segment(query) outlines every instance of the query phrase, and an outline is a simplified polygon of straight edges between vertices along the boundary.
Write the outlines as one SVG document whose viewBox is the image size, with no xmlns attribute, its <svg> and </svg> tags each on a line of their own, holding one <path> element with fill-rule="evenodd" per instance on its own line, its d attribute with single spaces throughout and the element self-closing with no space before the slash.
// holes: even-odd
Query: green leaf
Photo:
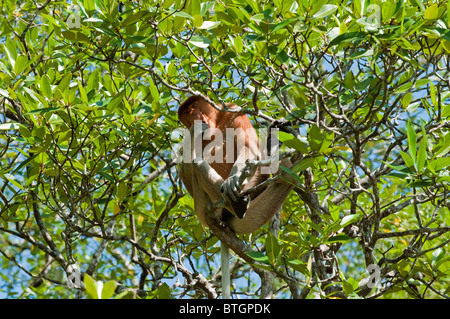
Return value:
<svg viewBox="0 0 450 319">
<path fill-rule="evenodd" d="M 190 13 L 193 16 L 202 14 L 201 13 L 201 0 L 191 0 Z"/>
<path fill-rule="evenodd" d="M 325 152 L 330 146 L 334 140 L 334 136 L 335 136 L 334 132 L 328 132 L 324 135 L 324 139 L 323 139 L 320 147 L 319 152 Z"/>
<path fill-rule="evenodd" d="M 350 70 L 345 76 L 343 83 L 346 88 L 352 90 L 354 90 L 355 86 L 355 81 L 353 72 Z"/>
<path fill-rule="evenodd" d="M 88 296 L 88 299 L 99 299 L 99 296 L 97 288 L 98 284 L 96 281 L 94 281 L 92 277 L 85 273 L 83 281 L 85 285 L 86 292 Z"/>
<path fill-rule="evenodd" d="M 158 90 L 156 86 L 150 78 L 149 80 L 149 87 L 150 91 L 153 101 L 158 101 L 160 99 L 160 95 Z"/>
<path fill-rule="evenodd" d="M 431 81 L 430 86 L 430 97 L 433 105 L 436 106 L 436 89 L 433 83 Z"/>
<path fill-rule="evenodd" d="M 57 86 L 53 91 L 54 98 L 55 100 L 59 100 L 65 92 L 66 90 L 69 86 L 72 76 L 71 72 L 63 77 Z"/>
<path fill-rule="evenodd" d="M 45 75 L 41 77 L 40 84 L 40 88 L 42 93 L 49 99 L 52 97 L 52 92 L 51 87 L 48 76 L 46 75 Z"/>
<path fill-rule="evenodd" d="M 428 20 L 437 19 L 439 15 L 438 6 L 437 4 L 433 4 L 425 10 L 424 17 Z"/>
<path fill-rule="evenodd" d="M 14 67 L 14 70 L 16 74 L 20 74 L 25 69 L 27 65 L 28 59 L 27 57 L 23 55 L 19 55 L 16 60 Z"/>
<path fill-rule="evenodd" d="M 108 299 L 112 298 L 115 292 L 116 286 L 117 288 L 117 283 L 114 281 L 109 281 L 105 283 L 104 282 L 103 288 L 101 292 L 101 299 Z"/>
<path fill-rule="evenodd" d="M 373 49 L 369 49 L 367 50 L 363 50 L 359 52 L 356 52 L 349 56 L 348 59 L 358 59 L 364 57 L 372 56 L 374 52 Z"/>
<path fill-rule="evenodd" d="M 306 158 L 302 160 L 291 169 L 291 173 L 294 174 L 296 174 L 305 170 L 310 167 L 314 164 L 314 158 L 313 158 L 309 157 L 311 158 Z"/>
<path fill-rule="evenodd" d="M 8 98 L 9 96 L 9 95 L 8 91 L 4 90 L 0 88 L 0 95 L 1 95 Z"/>
<path fill-rule="evenodd" d="M 128 187 L 126 183 L 124 182 L 120 182 L 117 189 L 117 197 L 119 201 L 122 201 L 124 199 L 128 192 Z"/>
<path fill-rule="evenodd" d="M 125 96 L 125 90 L 122 90 L 113 97 L 109 102 L 107 106 L 108 109 L 111 110 L 115 110 L 119 105 L 122 101 L 124 96 Z"/>
<path fill-rule="evenodd" d="M 274 264 L 275 264 L 281 251 L 280 246 L 277 239 L 273 234 L 269 233 L 266 239 L 265 247 L 269 263 L 273 265 Z"/>
<path fill-rule="evenodd" d="M 107 28 L 101 27 L 94 27 L 92 28 L 96 30 L 100 33 L 114 38 L 116 35 L 115 33 Z M 75 36 L 76 38 L 76 35 Z"/>
<path fill-rule="evenodd" d="M 197 47 L 202 48 L 207 48 L 210 44 L 211 46 L 212 42 L 209 38 L 202 36 L 193 36 L 189 41 L 189 43 Z"/>
<path fill-rule="evenodd" d="M 442 118 L 443 116 L 445 118 L 450 117 L 450 104 L 446 105 L 444 105 L 443 107 L 442 114 Z"/>
<path fill-rule="evenodd" d="M 202 26 L 203 24 L 203 19 L 201 15 L 194 15 L 193 18 L 194 18 L 193 22 L 193 26 L 196 28 L 198 28 Z"/>
<path fill-rule="evenodd" d="M 450 1 L 448 1 L 447 10 L 447 26 L 450 26 Z"/>
<path fill-rule="evenodd" d="M 401 93 L 405 92 L 411 88 L 413 87 L 414 83 L 410 82 L 406 82 L 408 83 L 401 85 L 397 90 L 396 89 L 394 93 Z"/>
<path fill-rule="evenodd" d="M 67 39 L 73 42 L 76 42 L 77 38 L 77 36 L 75 32 L 67 30 L 68 31 L 63 31 L 62 34 L 63 35 L 65 39 Z"/>
<path fill-rule="evenodd" d="M 171 291 L 169 286 L 165 283 L 162 283 L 158 288 L 158 293 L 157 291 L 158 299 L 169 299 Z"/>
<path fill-rule="evenodd" d="M 268 23 L 272 22 L 273 18 L 263 13 L 259 13 L 251 17 L 251 20 L 255 21 L 257 24 L 264 23 Z"/>
<path fill-rule="evenodd" d="M 342 243 L 347 241 L 352 240 L 352 238 L 344 234 L 340 234 L 338 235 L 330 237 L 325 243 L 327 243 L 326 244 L 338 242 L 342 242 Z"/>
<path fill-rule="evenodd" d="M 54 113 L 56 111 L 62 109 L 60 108 L 48 107 L 50 108 L 46 108 L 38 109 L 34 110 L 27 113 L 26 113 L 27 115 L 34 114 L 39 114 Z"/>
<path fill-rule="evenodd" d="M 215 28 L 221 24 L 221 22 L 219 21 L 204 21 L 200 27 L 197 28 L 199 29 L 210 30 Z"/>
<path fill-rule="evenodd" d="M 283 15 L 289 12 L 290 14 L 291 12 L 289 11 L 293 4 L 294 0 L 274 0 L 273 2 L 277 10 L 281 10 L 281 12 Z"/>
<path fill-rule="evenodd" d="M 309 257 L 307 265 L 307 268 L 310 275 L 311 273 L 311 275 L 307 276 L 306 275 L 305 282 L 308 287 L 312 278 L 312 257 L 313 255 L 314 254 L 310 254 Z"/>
<path fill-rule="evenodd" d="M 384 161 L 380 161 L 389 167 L 400 172 L 407 173 L 411 172 L 412 171 L 408 168 L 400 165 L 394 165 Z"/>
<path fill-rule="evenodd" d="M 395 11 L 396 6 L 395 2 L 387 1 L 382 4 L 382 19 L 385 21 L 391 19 Z"/>
<path fill-rule="evenodd" d="M 104 21 L 100 19 L 92 17 L 91 18 L 85 19 L 82 21 L 84 22 L 103 23 Z M 122 24 L 123 25 L 124 25 L 123 21 Z"/>
<path fill-rule="evenodd" d="M 121 22 L 121 25 L 122 27 L 127 26 L 136 22 L 140 20 L 146 15 L 148 14 L 148 11 L 146 10 L 142 10 L 130 15 L 127 18 Z M 86 20 L 83 21 L 86 22 Z"/>
<path fill-rule="evenodd" d="M 267 256 L 261 252 L 256 252 L 257 251 L 253 252 L 247 252 L 247 255 L 256 261 L 266 264 L 270 265 L 269 260 Z"/>
<path fill-rule="evenodd" d="M 6 37 L 6 42 L 7 43 L 3 44 L 7 55 L 11 65 L 14 69 L 15 66 L 15 62 L 17 57 L 17 51 L 16 47 L 14 43 L 11 39 L 11 37 Z"/>
<path fill-rule="evenodd" d="M 287 146 L 301 152 L 305 155 L 308 151 L 308 149 L 306 145 L 297 138 L 290 134 L 282 131 L 277 132 L 279 133 L 278 137 L 279 141 L 283 143 Z"/>
<path fill-rule="evenodd" d="M 311 275 L 305 263 L 297 259 L 287 259 L 286 261 L 289 266 L 290 266 L 295 270 L 299 271 L 299 272 L 308 276 L 312 276 Z"/>
<path fill-rule="evenodd" d="M 362 32 L 348 32 L 350 33 L 345 33 L 340 35 L 336 37 L 330 42 L 329 47 L 340 44 L 345 43 L 354 43 L 358 42 L 366 37 L 366 33 Z"/>
<path fill-rule="evenodd" d="M 323 18 L 333 13 L 337 10 L 338 6 L 337 5 L 327 4 L 326 4 L 322 6 L 322 7 L 318 12 L 314 14 L 312 18 L 315 19 Z"/>
<path fill-rule="evenodd" d="M 330 213 L 333 220 L 334 221 L 335 221 L 339 220 L 340 216 L 340 210 L 339 206 L 335 205 L 332 201 L 328 199 L 329 200 L 327 200 Z"/>
<path fill-rule="evenodd" d="M 88 104 L 89 102 L 86 92 L 85 88 L 82 86 L 81 82 L 78 82 L 78 87 L 80 95 L 80 97 L 83 103 Z"/>
<path fill-rule="evenodd" d="M 8 173 L 9 174 L 4 174 L 4 177 L 11 183 L 15 186 L 22 190 L 24 190 L 24 188 L 21 184 L 17 182 L 14 176 Z"/>
<path fill-rule="evenodd" d="M 408 120 L 407 127 L 407 133 L 408 145 L 409 153 L 411 157 L 414 162 L 416 161 L 417 141 L 417 137 L 415 131 L 411 122 L 409 121 Z"/>
<path fill-rule="evenodd" d="M 427 138 L 425 134 L 422 138 L 419 148 L 417 156 L 417 168 L 418 172 L 422 172 L 423 168 L 424 168 L 427 157 L 426 146 L 427 148 Z"/>
<path fill-rule="evenodd" d="M 324 141 L 324 136 L 316 124 L 313 124 L 310 128 L 307 135 L 308 141 L 310 146 L 313 151 L 318 151 L 321 147 L 323 139 Z"/>
<path fill-rule="evenodd" d="M 273 32 L 275 32 L 281 29 L 282 29 L 293 22 L 298 20 L 298 18 L 290 18 L 292 19 L 288 19 L 284 21 L 279 24 L 278 23 L 272 31 Z"/>
<path fill-rule="evenodd" d="M 438 157 L 446 155 L 450 152 L 450 133 L 447 133 L 443 138 L 442 136 L 443 142 L 443 143 L 435 153 L 435 156 Z"/>
<path fill-rule="evenodd" d="M 432 180 L 418 180 L 420 181 L 415 181 L 407 185 L 410 187 L 426 187 L 430 186 L 434 184 Z"/>
<path fill-rule="evenodd" d="M 175 12 L 173 15 L 176 17 L 180 17 L 188 19 L 193 19 L 193 17 L 189 14 L 185 12 L 181 11 L 178 12 Z"/>
<path fill-rule="evenodd" d="M 115 296 L 114 295 L 114 299 L 135 299 L 135 294 L 130 290 L 124 290 L 124 291 Z"/>
<path fill-rule="evenodd" d="M 448 168 L 450 167 L 450 157 L 442 157 L 444 158 L 439 158 L 434 160 L 429 164 L 435 172 L 439 171 L 443 169 Z"/>
<path fill-rule="evenodd" d="M 325 134 L 320 130 L 316 124 L 313 124 L 309 129 L 307 138 L 310 146 L 313 151 L 323 152 L 327 151 L 327 150 L 332 143 L 334 139 L 334 133 L 332 132 L 326 132 Z"/>
<path fill-rule="evenodd" d="M 342 280 L 342 287 L 345 294 L 348 295 L 352 293 L 353 291 L 353 285 L 352 287 L 351 283 L 347 282 L 346 280 Z"/>
<path fill-rule="evenodd" d="M 356 214 L 351 214 L 343 217 L 340 223 L 341 227 L 345 227 L 355 222 L 360 219 L 360 215 Z"/>
<path fill-rule="evenodd" d="M 87 36 L 81 32 L 76 32 L 76 41 L 74 42 L 85 42 L 90 43 L 91 41 L 88 36 Z"/>
<path fill-rule="evenodd" d="M 406 109 L 409 105 L 412 99 L 412 94 L 411 92 L 407 92 L 404 96 L 402 100 L 402 104 L 404 109 Z"/>
<path fill-rule="evenodd" d="M 424 78 L 426 79 L 421 79 L 417 80 L 414 87 L 417 88 L 424 86 L 432 82 L 430 81 L 432 80 Z"/>
<path fill-rule="evenodd" d="M 410 0 L 411 4 L 413 4 L 413 6 L 420 7 L 421 11 L 425 11 L 425 7 L 422 0 Z"/>
<path fill-rule="evenodd" d="M 402 151 L 400 151 L 400 155 L 401 155 L 404 161 L 406 166 L 412 171 L 415 171 L 415 162 L 408 153 L 406 153 Z"/>
</svg>

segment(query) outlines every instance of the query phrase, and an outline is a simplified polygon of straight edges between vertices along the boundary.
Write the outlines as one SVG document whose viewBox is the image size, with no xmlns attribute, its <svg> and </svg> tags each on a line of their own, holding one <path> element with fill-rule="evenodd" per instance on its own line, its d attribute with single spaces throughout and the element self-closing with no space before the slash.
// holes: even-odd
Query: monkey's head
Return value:
<svg viewBox="0 0 450 319">
<path fill-rule="evenodd" d="M 199 120 L 209 125 L 209 127 L 214 127 L 215 117 L 218 111 L 216 110 L 200 96 L 191 96 L 185 101 L 181 104 L 178 110 L 178 118 L 184 126 L 185 125 L 189 130 L 194 123 L 194 121 Z"/>
</svg>

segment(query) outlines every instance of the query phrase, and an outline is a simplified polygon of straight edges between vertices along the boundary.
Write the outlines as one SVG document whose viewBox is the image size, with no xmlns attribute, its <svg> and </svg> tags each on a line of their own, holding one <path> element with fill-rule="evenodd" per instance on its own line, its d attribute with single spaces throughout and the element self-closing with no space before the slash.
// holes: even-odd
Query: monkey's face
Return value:
<svg viewBox="0 0 450 319">
<path fill-rule="evenodd" d="M 209 109 L 206 109 L 204 104 L 193 103 L 193 104 L 188 105 L 183 109 L 179 115 L 179 119 L 189 130 L 194 123 L 194 121 L 201 121 L 209 125 L 210 123 L 208 113 L 209 115 Z"/>
</svg>

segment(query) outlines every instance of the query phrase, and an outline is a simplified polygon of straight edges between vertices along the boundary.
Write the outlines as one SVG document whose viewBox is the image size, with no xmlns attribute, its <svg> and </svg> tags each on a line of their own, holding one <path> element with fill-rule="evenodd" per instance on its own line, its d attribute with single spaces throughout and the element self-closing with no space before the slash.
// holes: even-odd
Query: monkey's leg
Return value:
<svg viewBox="0 0 450 319">
<path fill-rule="evenodd" d="M 239 218 L 243 217 L 248 207 L 249 201 L 248 196 L 244 196 L 237 201 L 233 201 L 225 199 L 223 194 L 221 190 L 224 180 L 206 161 L 201 161 L 192 165 L 196 166 L 195 167 L 195 175 L 197 179 L 199 185 L 202 185 L 203 190 L 208 194 L 211 199 L 212 203 L 216 204 L 220 204 L 221 207 L 224 208 Z"/>
<path fill-rule="evenodd" d="M 211 206 L 213 205 L 228 209 L 230 205 L 227 205 L 220 191 L 220 185 L 224 182 L 220 175 L 205 162 L 200 161 L 197 163 L 181 163 L 180 175 L 189 193 L 193 197 L 195 212 L 199 220 L 203 226 L 208 227 L 206 214 L 211 211 Z M 220 218 L 223 219 L 224 215 L 224 209 L 217 209 Z"/>
<path fill-rule="evenodd" d="M 256 198 L 252 199 L 244 217 L 241 219 L 234 218 L 228 222 L 231 229 L 232 229 L 237 233 L 251 233 L 263 226 L 280 208 L 288 195 L 298 182 L 280 169 L 277 173 L 288 180 L 287 181 L 280 178 L 275 182 L 267 186 Z M 287 159 L 283 159 L 280 163 L 282 166 L 291 167 L 292 163 Z"/>
<path fill-rule="evenodd" d="M 270 185 L 257 197 L 251 201 L 243 219 L 234 218 L 229 221 L 229 225 L 237 234 L 244 233 L 250 233 L 255 231 L 261 227 L 267 222 L 269 221 L 282 205 L 284 201 L 294 187 L 294 186 L 286 182 L 280 182 L 276 182 Z"/>
</svg>

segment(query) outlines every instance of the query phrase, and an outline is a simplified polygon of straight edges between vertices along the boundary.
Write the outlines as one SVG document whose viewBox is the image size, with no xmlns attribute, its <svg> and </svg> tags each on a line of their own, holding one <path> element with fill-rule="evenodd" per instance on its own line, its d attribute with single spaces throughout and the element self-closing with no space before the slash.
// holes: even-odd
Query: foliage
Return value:
<svg viewBox="0 0 450 319">
<path fill-rule="evenodd" d="M 260 296 L 260 287 L 268 284 L 260 274 L 263 269 L 276 277 L 272 289 L 274 298 L 298 298 L 327 297 L 440 298 L 449 296 L 450 167 L 450 60 L 450 14 L 448 1 L 390 1 L 282 0 L 268 1 L 240 0 L 204 1 L 200 0 L 128 1 L 123 4 L 113 0 L 73 1 L 77 8 L 64 1 L 1 1 L 0 72 L 0 296 L 9 298 L 126 297 L 137 295 L 143 298 L 218 297 L 220 293 L 218 262 L 219 242 L 214 235 L 200 226 L 193 211 L 192 198 L 184 194 L 171 153 L 179 141 L 170 134 L 179 126 L 176 116 L 177 105 L 191 94 L 203 94 L 217 103 L 233 101 L 244 108 L 256 127 L 265 127 L 274 119 L 286 118 L 304 138 L 280 134 L 285 149 L 290 147 L 304 156 L 289 172 L 300 179 L 304 187 L 292 193 L 284 205 L 279 229 L 270 232 L 267 226 L 253 235 L 239 237 L 252 247 L 252 263 L 237 255 L 232 259 L 233 295 Z M 80 269 L 78 279 L 72 269 Z"/>
</svg>

